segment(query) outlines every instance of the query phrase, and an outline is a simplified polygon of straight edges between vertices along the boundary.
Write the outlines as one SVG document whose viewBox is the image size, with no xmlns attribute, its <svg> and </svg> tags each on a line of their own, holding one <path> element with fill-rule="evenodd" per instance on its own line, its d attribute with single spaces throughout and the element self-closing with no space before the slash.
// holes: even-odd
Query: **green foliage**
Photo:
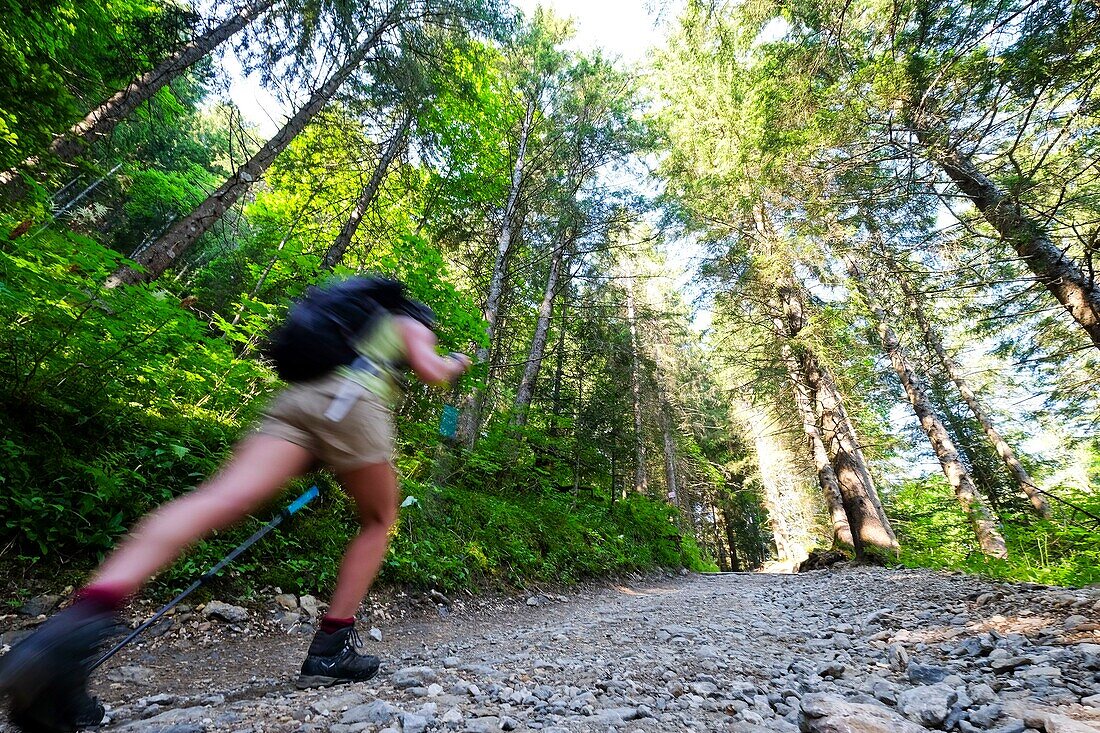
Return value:
<svg viewBox="0 0 1100 733">
<path fill-rule="evenodd" d="M 1100 522 L 1055 501 L 1053 520 L 1015 517 L 1013 522 L 1003 524 L 1002 528 L 1009 551 L 1008 560 L 991 559 L 980 553 L 974 534 L 943 476 L 928 477 L 903 482 L 887 495 L 886 508 L 893 521 L 902 547 L 899 559 L 904 566 L 956 569 L 1008 580 L 1026 581 L 1077 587 L 1100 582 Z M 1074 491 L 1068 487 L 1059 487 L 1058 495 L 1073 500 L 1076 505 L 1100 517 L 1100 504 L 1094 491 Z M 1093 487 L 1100 485 L 1100 475 L 1092 472 Z"/>
<path fill-rule="evenodd" d="M 6 70 L 0 77 L 0 169 L 7 169 L 46 146 L 54 136 L 84 116 L 90 107 L 101 102 L 177 46 L 193 16 L 175 3 L 132 0 L 112 0 L 105 2 L 70 0 L 48 3 L 32 3 L 4 0 L 0 5 L 4 22 L 0 29 L 0 67 Z"/>
<path fill-rule="evenodd" d="M 273 381 L 258 363 L 236 357 L 231 339 L 214 338 L 208 327 L 169 293 L 152 287 L 105 290 L 99 285 L 121 260 L 117 254 L 82 235 L 44 230 L 12 241 L 0 255 L 0 493 L 0 541 L 13 569 L 32 563 L 63 571 L 73 583 L 142 514 L 210 474 Z M 678 530 L 674 508 L 642 497 L 611 503 L 601 494 L 573 495 L 556 491 L 570 462 L 546 459 L 538 441 L 517 446 L 502 428 L 469 457 L 457 479 L 469 486 L 509 485 L 509 495 L 458 487 L 440 488 L 410 477 L 405 489 L 420 502 L 403 511 L 382 576 L 383 580 L 448 588 L 572 580 L 611 572 L 665 566 L 710 567 L 692 537 Z M 245 594 L 265 584 L 305 592 L 330 590 L 347 539 L 358 529 L 348 499 L 324 477 L 325 497 L 293 521 L 293 528 L 273 534 L 232 567 L 215 586 Z M 437 279 L 441 262 L 433 261 L 423 242 L 408 241 L 409 248 L 420 247 L 420 268 L 394 260 L 415 294 L 437 303 L 452 327 L 443 337 L 457 341 L 474 337 L 479 324 L 462 297 Z M 161 593 L 177 590 L 212 565 L 257 528 L 253 520 L 196 544 L 156 581 Z M 403 474 L 422 475 L 432 462 L 426 451 L 434 444 L 435 400 L 425 398 L 421 419 L 403 419 Z M 267 305 L 256 303 L 257 330 L 268 316 Z"/>
<path fill-rule="evenodd" d="M 474 585 L 524 585 L 531 582 L 565 582 L 627 570 L 685 566 L 699 571 L 713 567 L 702 558 L 693 538 L 678 531 L 674 510 L 667 505 L 640 496 L 611 504 L 554 492 L 492 493 L 454 487 L 440 489 L 427 484 L 408 483 L 405 488 L 420 503 L 404 509 L 381 577 L 394 581 L 452 589 Z"/>
<path fill-rule="evenodd" d="M 42 231 L 13 241 L 0 254 L 0 419 L 4 488 L 0 495 L 3 542 L 8 551 L 33 560 L 49 555 L 55 560 L 104 551 L 136 517 L 211 471 L 242 422 L 251 416 L 246 405 L 273 382 L 264 368 L 254 362 L 238 360 L 227 343 L 211 337 L 206 327 L 169 294 L 150 288 L 104 290 L 100 285 L 120 260 L 117 255 L 83 236 Z"/>
</svg>

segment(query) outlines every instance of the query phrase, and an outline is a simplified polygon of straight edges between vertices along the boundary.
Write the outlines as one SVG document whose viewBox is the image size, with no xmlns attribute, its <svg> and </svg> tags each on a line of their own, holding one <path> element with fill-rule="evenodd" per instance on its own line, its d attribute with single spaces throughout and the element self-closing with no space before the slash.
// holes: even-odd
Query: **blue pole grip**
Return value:
<svg viewBox="0 0 1100 733">
<path fill-rule="evenodd" d="M 313 486 L 304 493 L 286 508 L 287 513 L 292 515 L 302 508 L 319 495 L 319 490 L 317 486 Z"/>
</svg>

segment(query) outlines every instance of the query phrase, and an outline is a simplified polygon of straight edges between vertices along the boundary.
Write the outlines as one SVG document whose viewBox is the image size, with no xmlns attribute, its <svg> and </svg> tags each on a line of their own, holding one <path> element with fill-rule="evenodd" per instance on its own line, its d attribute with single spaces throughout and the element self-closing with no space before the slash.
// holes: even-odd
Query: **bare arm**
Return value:
<svg viewBox="0 0 1100 733">
<path fill-rule="evenodd" d="M 453 354 L 449 356 L 441 356 L 436 353 L 437 338 L 431 330 L 414 319 L 399 315 L 396 320 L 399 331 L 404 341 L 409 364 L 419 379 L 429 384 L 443 386 L 466 371 L 472 361 L 465 354 Z"/>
</svg>

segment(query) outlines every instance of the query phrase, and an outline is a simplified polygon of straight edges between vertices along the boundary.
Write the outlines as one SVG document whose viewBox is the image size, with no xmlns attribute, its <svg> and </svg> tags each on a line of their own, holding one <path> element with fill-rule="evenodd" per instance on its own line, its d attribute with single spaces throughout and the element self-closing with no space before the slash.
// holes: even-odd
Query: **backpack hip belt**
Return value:
<svg viewBox="0 0 1100 733">
<path fill-rule="evenodd" d="M 342 384 L 324 413 L 324 417 L 334 422 L 340 422 L 346 417 L 363 392 L 367 391 L 365 387 L 349 377 L 343 376 L 341 380 Z M 384 377 L 384 375 L 374 362 L 366 357 L 359 355 L 348 367 L 353 370 L 364 370 L 377 377 Z"/>
</svg>

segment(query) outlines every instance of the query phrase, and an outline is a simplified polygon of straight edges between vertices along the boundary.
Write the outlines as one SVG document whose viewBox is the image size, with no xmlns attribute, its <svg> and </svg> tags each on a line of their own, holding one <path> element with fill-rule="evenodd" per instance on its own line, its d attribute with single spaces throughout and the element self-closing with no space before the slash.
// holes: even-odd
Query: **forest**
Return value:
<svg viewBox="0 0 1100 733">
<path fill-rule="evenodd" d="M 450 389 L 411 386 L 396 411 L 402 504 L 382 580 L 444 590 L 552 583 L 655 567 L 732 571 L 795 566 L 816 551 L 838 550 L 859 561 L 960 570 L 1071 587 L 1100 582 L 1099 287 L 1092 260 L 1100 237 L 1100 47 L 1100 8 L 1078 0 L 789 0 L 685 0 L 661 12 L 665 39 L 637 64 L 574 44 L 574 22 L 544 6 L 527 15 L 499 0 L 205 0 L 60 0 L 46 4 L 6 0 L 0 39 L 0 310 L 0 578 L 14 602 L 37 589 L 75 584 L 142 513 L 207 477 L 281 384 L 262 355 L 266 336 L 310 285 L 364 271 L 399 278 L 438 314 L 441 350 L 473 353 L 476 367 Z M 288 491 L 319 483 L 323 499 L 244 557 L 222 582 L 245 594 L 269 585 L 306 592 L 329 589 L 355 515 L 330 476 L 319 472 Z M 268 517 L 202 541 L 157 581 L 162 592 L 182 586 Z M 282 110 L 269 109 L 270 130 L 246 117 L 231 95 L 230 55 Z"/>
</svg>

